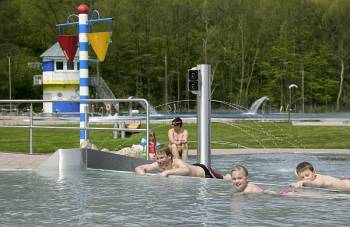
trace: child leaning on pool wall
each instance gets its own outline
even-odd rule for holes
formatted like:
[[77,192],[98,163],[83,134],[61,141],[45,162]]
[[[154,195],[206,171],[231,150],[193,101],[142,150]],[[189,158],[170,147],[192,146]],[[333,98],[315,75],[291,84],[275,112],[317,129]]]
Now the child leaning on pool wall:
[[350,191],[350,179],[348,178],[338,178],[326,175],[322,175],[317,173],[312,164],[308,162],[302,162],[297,165],[297,166],[295,170],[295,174],[297,179],[297,182],[296,182],[292,185],[297,188],[305,186],[310,187],[325,188],[330,189],[341,190]]
[[249,175],[248,171],[246,167],[242,165],[235,165],[231,170],[230,175],[226,174],[224,177],[225,180],[232,180],[232,183],[237,192],[248,193],[256,193],[263,192],[263,189],[262,189],[258,186],[248,181],[249,179]]

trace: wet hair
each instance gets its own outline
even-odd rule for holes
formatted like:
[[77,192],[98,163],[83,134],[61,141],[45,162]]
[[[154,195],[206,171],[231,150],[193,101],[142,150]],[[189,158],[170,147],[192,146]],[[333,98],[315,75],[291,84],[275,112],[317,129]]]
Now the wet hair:
[[164,144],[162,144],[158,146],[156,150],[156,154],[158,155],[165,154],[167,156],[171,156],[169,157],[173,158],[173,154],[172,154],[171,150],[168,145]]
[[181,128],[183,123],[181,118],[180,117],[176,117],[176,118],[172,120],[172,125],[179,125]]
[[242,165],[236,165],[232,167],[231,172],[231,176],[232,174],[232,172],[235,171],[242,171],[246,174],[244,175],[248,177],[248,171],[246,167]]
[[314,172],[314,168],[312,164],[308,162],[302,162],[298,164],[296,168],[296,171],[297,175],[302,172],[306,170],[310,170],[310,171]]

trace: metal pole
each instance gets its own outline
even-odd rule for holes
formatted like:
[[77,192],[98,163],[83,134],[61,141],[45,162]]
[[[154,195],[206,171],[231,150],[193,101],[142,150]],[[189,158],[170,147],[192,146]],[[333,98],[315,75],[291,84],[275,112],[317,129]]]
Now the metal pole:
[[147,133],[146,138],[146,159],[149,160],[149,104],[146,100],[145,102],[146,106],[146,130],[147,128],[146,133]]
[[200,134],[198,142],[200,154],[200,158],[199,162],[207,166],[211,166],[211,151],[210,147],[211,135],[210,129],[211,121],[211,66],[208,64],[202,64],[197,66],[200,70],[200,91],[198,96],[200,96],[200,104],[198,108],[199,112],[200,112],[198,121],[197,125],[201,128],[198,130]]
[[[84,123],[85,127],[87,127],[89,127],[88,122],[88,105],[85,106],[84,117]],[[89,133],[87,129],[85,128],[84,131],[84,141],[87,141],[88,139],[88,137]]]
[[302,113],[306,112],[305,111],[304,102],[305,102],[304,97],[304,68],[302,68],[302,79],[301,84],[302,82],[301,86],[302,100]]
[[[12,100],[12,85],[11,70],[11,57],[8,53],[7,59],[8,57],[8,65],[9,69],[8,67],[9,84],[9,99]],[[12,110],[12,102],[10,102],[10,113]]]
[[291,84],[291,86],[290,84],[288,88],[289,90],[289,101],[288,116],[288,122],[292,121],[291,120],[292,103],[291,99],[292,95],[291,96],[291,91],[293,88],[297,88],[299,87],[295,84]]
[[97,59],[96,66],[96,71],[97,77],[100,77],[100,70],[99,67],[100,69],[99,65],[100,65],[98,60]]
[[[201,90],[199,90],[199,95],[198,93],[197,95],[197,99],[196,103],[197,107],[197,120],[196,118],[197,130],[196,138],[197,144],[197,162],[200,163],[201,163],[201,156],[202,158],[200,139],[201,141],[201,128],[200,124],[201,114],[201,107],[200,109],[201,103],[201,99],[200,95]],[[200,84],[201,78],[200,76],[199,82]],[[201,89],[199,84],[199,89]]]
[[[119,132],[120,131],[117,130],[113,131],[113,137],[114,139],[118,139],[118,136]],[[117,122],[115,123],[114,124],[113,128],[118,129],[119,128],[119,124]]]
[[165,82],[164,86],[165,96],[165,104],[164,102],[165,108],[168,102],[168,82],[167,67],[167,57],[165,54]]
[[29,137],[29,143],[30,141],[29,148],[29,154],[32,155],[33,153],[33,103],[30,103],[30,122]]
[[289,100],[288,115],[288,122],[292,121],[291,120],[291,116],[290,118],[291,112],[291,87],[289,87]]
[[[79,15],[79,56],[80,68],[79,72],[80,76],[80,100],[85,100],[89,99],[89,85],[88,62],[88,39],[87,35],[88,31],[88,15],[89,9],[86,5],[82,4],[76,10]],[[80,102],[80,128],[83,130],[80,130],[80,144],[81,144],[88,139],[88,134],[86,130],[83,129],[87,127],[87,119],[84,118],[87,117],[88,106],[88,102]]]

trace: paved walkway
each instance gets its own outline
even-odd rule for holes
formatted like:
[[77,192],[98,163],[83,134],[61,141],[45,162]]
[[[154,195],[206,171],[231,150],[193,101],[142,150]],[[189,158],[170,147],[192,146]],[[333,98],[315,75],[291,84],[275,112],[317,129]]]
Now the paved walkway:
[[[0,171],[23,170],[33,170],[41,164],[41,163],[49,158],[51,154],[37,154],[31,155],[23,153],[16,153],[0,152]],[[237,154],[273,153],[319,153],[342,154],[350,154],[350,149],[214,149],[212,151],[212,155]],[[196,150],[190,150],[188,155],[196,155]]]
[[32,170],[39,166],[41,163],[50,157],[50,154],[41,155],[33,155],[16,153],[12,153],[0,152],[0,171],[21,170]]

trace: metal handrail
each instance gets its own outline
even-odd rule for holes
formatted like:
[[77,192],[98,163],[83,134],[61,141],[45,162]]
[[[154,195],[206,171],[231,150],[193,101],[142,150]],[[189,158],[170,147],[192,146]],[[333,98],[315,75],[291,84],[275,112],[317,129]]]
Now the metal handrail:
[[[149,116],[150,112],[149,103],[146,99],[134,98],[136,99],[101,99],[67,100],[0,100],[0,103],[30,103],[30,108],[29,125],[17,126],[19,125],[0,125],[0,128],[29,128],[30,132],[29,139],[30,144],[29,145],[29,154],[33,154],[33,128],[46,129],[63,129],[84,130],[87,132],[90,130],[103,130],[120,131],[141,132],[146,131],[146,154],[147,160],[149,159],[148,154],[149,156]],[[34,118],[33,117],[33,103],[43,103],[45,102],[83,102],[87,103],[100,102],[144,102],[146,105],[146,129],[138,129],[116,128],[92,128],[85,125],[89,125],[84,123],[84,127],[80,127],[46,126],[41,126],[33,125]]]

